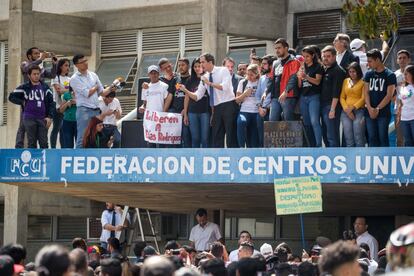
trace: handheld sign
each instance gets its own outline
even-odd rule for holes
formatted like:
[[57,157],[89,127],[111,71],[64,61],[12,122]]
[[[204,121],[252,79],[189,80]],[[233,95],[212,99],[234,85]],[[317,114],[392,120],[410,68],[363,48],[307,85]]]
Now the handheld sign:
[[303,177],[279,179],[274,179],[274,185],[276,205],[276,211],[277,215],[281,215],[300,214],[307,213],[322,212],[322,192],[320,178],[316,176],[311,176],[309,177]]
[[182,119],[182,115],[180,114],[161,112],[146,110],[144,114],[144,119],[143,124],[145,141],[152,143],[163,144],[181,144]]

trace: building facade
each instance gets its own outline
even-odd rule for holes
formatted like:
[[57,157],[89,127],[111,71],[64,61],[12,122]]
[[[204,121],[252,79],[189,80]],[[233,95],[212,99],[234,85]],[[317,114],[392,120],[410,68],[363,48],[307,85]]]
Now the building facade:
[[[20,108],[7,102],[8,93],[22,81],[19,66],[25,58],[25,51],[34,45],[44,50],[52,51],[61,56],[70,57],[77,53],[83,53],[89,57],[90,69],[95,70],[104,84],[110,84],[115,77],[122,76],[127,80],[127,87],[118,95],[125,113],[136,107],[139,80],[145,76],[147,66],[156,62],[162,57],[167,57],[176,65],[179,57],[195,58],[202,52],[212,52],[220,62],[225,56],[231,56],[238,62],[247,61],[251,48],[256,48],[258,55],[273,54],[273,41],[279,37],[286,37],[294,49],[311,43],[321,45],[331,44],[337,32],[347,32],[354,38],[358,34],[347,26],[341,8],[342,0],[325,1],[297,0],[186,0],[124,1],[94,0],[88,1],[76,0],[64,5],[61,1],[45,0],[0,0],[0,123],[0,147],[13,148],[20,115]],[[34,252],[43,242],[68,241],[67,237],[76,233],[66,231],[73,225],[84,225],[79,235],[93,236],[87,226],[90,220],[99,217],[103,205],[95,200],[77,198],[32,190],[28,188],[0,184],[0,193],[3,197],[4,221],[3,225],[4,243],[15,241],[32,246]],[[212,210],[216,221],[220,222],[231,247],[236,244],[238,231],[248,229],[256,239],[261,241],[288,240],[299,246],[298,218],[292,217],[283,218],[257,212],[241,213],[231,213],[221,222],[219,210]],[[305,216],[308,240],[324,233],[333,239],[340,237],[341,230],[351,228],[353,212],[345,212]],[[194,220],[191,209],[181,214],[155,213],[161,240],[176,238],[186,240]],[[414,1],[402,1],[406,8],[406,14],[396,38],[396,46],[392,48],[388,64],[395,67],[394,57],[398,48],[406,48],[414,53],[414,24],[406,18],[414,18]],[[387,222],[386,233],[410,218],[404,215],[414,215],[414,210],[408,210],[404,214],[396,215],[391,213],[379,218],[379,213],[371,213],[373,222],[379,226]],[[378,45],[378,41],[371,41],[370,46]]]

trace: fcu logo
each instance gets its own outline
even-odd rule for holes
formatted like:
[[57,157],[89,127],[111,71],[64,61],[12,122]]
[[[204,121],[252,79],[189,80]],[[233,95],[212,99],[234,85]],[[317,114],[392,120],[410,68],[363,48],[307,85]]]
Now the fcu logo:
[[19,159],[12,159],[11,162],[11,172],[15,173],[19,173],[21,176],[26,177],[32,174],[36,174],[41,172],[42,163],[42,159],[40,158],[32,158],[31,152],[24,150],[21,155]]

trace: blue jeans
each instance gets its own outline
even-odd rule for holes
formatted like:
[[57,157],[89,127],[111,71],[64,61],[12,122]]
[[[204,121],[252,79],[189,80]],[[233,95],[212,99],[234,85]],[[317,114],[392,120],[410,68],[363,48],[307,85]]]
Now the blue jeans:
[[57,111],[56,109],[53,119],[53,127],[50,136],[50,142],[51,148],[56,148],[58,133],[59,135],[59,142],[61,147],[63,147],[63,131],[61,130],[62,126],[63,118],[63,114]]
[[95,116],[99,115],[99,109],[93,109],[81,106],[78,106],[76,111],[77,127],[77,131],[76,148],[83,148],[82,142],[84,133],[88,125],[91,118]]
[[301,96],[300,101],[300,109],[303,120],[305,130],[311,147],[322,147],[322,132],[320,120],[320,95],[314,95],[312,96]]
[[113,141],[113,148],[120,148],[121,144],[121,135],[117,127],[113,125],[104,125],[103,132],[105,136],[109,138],[109,137],[113,136],[114,140]]
[[191,136],[192,148],[200,148],[200,144],[202,148],[208,148],[209,146],[210,121],[210,113],[206,112],[207,113],[188,113],[189,121],[189,127]]
[[295,98],[287,98],[284,103],[280,103],[278,99],[274,97],[271,101],[271,105],[270,112],[269,121],[280,121],[282,112],[283,112],[283,117],[285,121],[291,121],[295,120],[294,113],[297,101],[297,99]]
[[76,141],[77,133],[77,122],[75,121],[69,121],[63,120],[62,128],[63,136],[63,143],[62,148],[74,148],[74,141]]
[[388,130],[390,121],[390,117],[378,117],[375,119],[371,119],[368,113],[366,113],[365,116],[366,124],[368,135],[368,143],[369,147],[389,147],[389,141]]
[[239,147],[240,147],[244,148],[246,144],[248,148],[257,147],[258,147],[258,138],[257,117],[257,113],[240,112],[237,119],[237,136]]
[[325,105],[321,106],[321,110],[322,126],[323,131],[326,135],[326,139],[325,143],[326,147],[339,147],[340,145],[339,133],[340,121],[340,109],[341,108],[337,107],[335,113],[335,118],[333,119],[329,119],[329,114],[331,107],[330,103],[329,105]]
[[401,121],[400,124],[401,127],[403,132],[404,142],[404,146],[410,146],[410,147],[414,146],[414,120],[409,120],[411,121]]
[[258,135],[258,147],[264,147],[264,121],[268,121],[269,119],[269,112],[267,112],[265,116],[266,117],[261,117],[258,112],[256,116]]
[[365,147],[366,141],[365,133],[366,127],[365,129],[365,124],[364,109],[358,109],[353,111],[355,118],[354,120],[351,120],[347,114],[342,110],[341,117],[341,121],[343,126],[343,130],[345,141],[347,147]]

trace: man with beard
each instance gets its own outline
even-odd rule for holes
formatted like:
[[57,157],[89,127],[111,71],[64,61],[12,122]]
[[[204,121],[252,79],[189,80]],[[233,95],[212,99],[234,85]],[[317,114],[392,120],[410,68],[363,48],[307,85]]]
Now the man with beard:
[[279,38],[274,43],[277,59],[273,65],[273,69],[274,75],[268,85],[268,89],[267,93],[271,93],[272,97],[269,121],[280,121],[282,113],[283,111],[283,117],[285,121],[290,121],[294,120],[294,112],[298,98],[298,83],[296,75],[300,67],[299,61],[295,59],[296,58],[288,53],[289,45],[285,39]]

